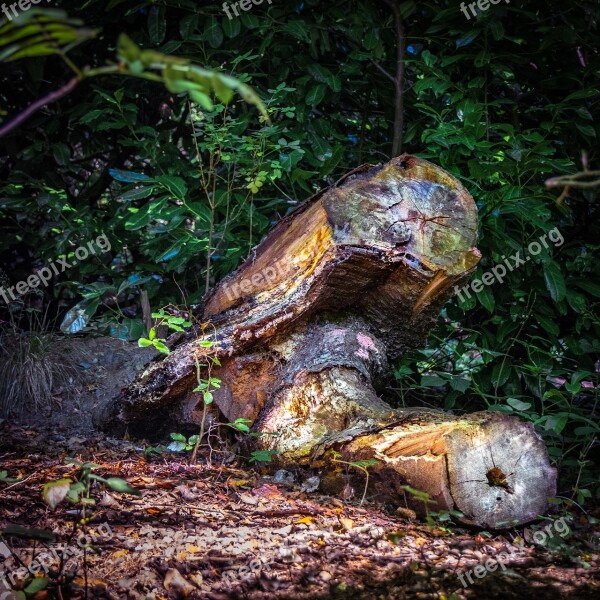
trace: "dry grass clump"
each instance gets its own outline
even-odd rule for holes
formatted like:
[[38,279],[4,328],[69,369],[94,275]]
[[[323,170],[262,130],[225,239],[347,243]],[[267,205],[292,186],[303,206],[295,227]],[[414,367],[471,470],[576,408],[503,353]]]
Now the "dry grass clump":
[[13,323],[0,325],[0,416],[4,418],[17,418],[29,411],[36,411],[47,409],[51,406],[53,394],[62,386],[68,385],[72,379],[74,370],[67,358],[56,349],[58,336],[46,330],[45,322],[31,316],[28,330],[21,329]]

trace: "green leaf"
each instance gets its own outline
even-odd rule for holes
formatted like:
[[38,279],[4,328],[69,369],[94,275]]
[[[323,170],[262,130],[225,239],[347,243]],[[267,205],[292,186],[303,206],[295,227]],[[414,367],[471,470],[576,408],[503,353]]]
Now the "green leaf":
[[44,485],[42,491],[42,497],[44,501],[53,511],[68,494],[72,480],[67,478],[64,478],[53,482],[49,482]]
[[117,56],[125,62],[130,64],[140,59],[141,50],[126,34],[122,33],[118,36],[117,45]]
[[207,23],[204,32],[204,37],[212,48],[217,48],[221,46],[223,42],[224,38],[223,31],[219,23],[215,18],[211,18]]
[[137,200],[146,198],[152,195],[154,188],[150,186],[143,187],[138,187],[131,189],[119,194],[117,198],[122,202],[129,202]]
[[251,453],[250,462],[271,462],[273,456],[274,456],[280,453],[278,451],[262,450],[256,450]]
[[596,133],[595,128],[591,125],[586,123],[586,124],[578,122],[574,122],[578,130],[585,136],[590,138],[594,138],[596,137]]
[[140,338],[138,341],[138,346],[142,348],[145,348],[153,345],[152,341],[151,341],[148,339],[144,338]]
[[576,279],[572,281],[579,287],[585,291],[596,297],[600,297],[600,285],[591,281],[587,280],[580,279]]
[[453,377],[449,380],[450,386],[452,389],[462,393],[466,392],[469,388],[471,384],[471,380],[467,378],[461,377]]
[[210,405],[213,401],[213,394],[210,392],[204,392],[203,396],[204,404],[206,405]]
[[217,75],[213,78],[212,83],[214,92],[218,99],[224,104],[228,104],[232,100],[234,93],[233,89],[229,86],[225,84],[221,77]]
[[158,176],[154,179],[158,184],[172,194],[176,198],[180,200],[185,200],[187,195],[187,186],[185,182],[181,177],[173,176]]
[[53,145],[53,154],[56,161],[59,165],[63,166],[68,164],[71,158],[71,152],[70,147],[63,143]]
[[367,468],[378,464],[378,461],[375,459],[371,459],[367,460],[355,461],[349,463],[349,465],[354,467],[361,468]]
[[341,80],[336,76],[327,68],[319,64],[313,64],[308,66],[308,70],[315,80],[318,82],[327,84],[334,92],[341,92]]
[[73,504],[77,504],[80,500],[80,494],[85,491],[86,487],[82,482],[78,482],[71,484],[69,491],[66,497],[67,500]]
[[550,295],[555,302],[559,302],[565,298],[566,292],[566,286],[565,281],[558,264],[554,261],[549,261],[543,264],[545,283]]
[[545,331],[552,335],[559,335],[560,329],[556,322],[550,319],[543,315],[536,313],[535,317],[537,321],[538,321]]
[[477,295],[478,300],[490,313],[494,313],[495,301],[494,296],[491,290],[491,286],[485,286]]
[[120,493],[124,493],[136,496],[140,496],[141,492],[137,489],[132,486],[126,481],[120,478],[113,477],[106,479],[106,484],[112,489]]
[[186,16],[181,19],[179,28],[180,34],[183,40],[188,40],[196,29],[198,25],[199,21],[199,14],[191,14]]
[[159,340],[153,340],[152,345],[160,352],[168,355],[170,354],[170,350],[169,349],[165,344],[165,343]]
[[241,418],[238,418],[233,424],[234,427],[239,430],[243,432],[247,433],[251,430],[250,429],[247,424],[253,422],[249,419]]
[[186,449],[186,443],[177,441],[171,443],[167,446],[168,450],[175,452],[180,452]]
[[27,528],[14,524],[9,524],[1,531],[1,535],[5,537],[15,537],[21,539],[29,539],[41,541],[47,543],[54,543],[56,540],[56,536],[52,531],[33,528]]
[[305,101],[307,105],[315,106],[319,105],[324,98],[326,93],[326,86],[323,84],[318,84],[309,91],[306,96]]
[[229,18],[224,18],[221,23],[222,29],[225,35],[229,38],[235,37],[240,33],[241,29],[241,23],[238,18],[228,19]]
[[433,504],[435,503],[430,497],[429,493],[413,488],[408,485],[403,485],[399,487],[405,491],[409,493],[418,500],[423,502],[427,504]]
[[49,583],[49,579],[46,577],[35,577],[31,582],[24,590],[26,593],[32,595],[45,589]]
[[1,482],[11,483],[16,482],[20,480],[17,478],[9,478],[8,475],[8,471],[4,470],[0,471],[0,482]]
[[507,359],[498,364],[494,366],[491,377],[491,380],[495,387],[501,387],[506,384],[509,378],[511,372],[512,366],[511,361]]
[[532,404],[528,402],[524,402],[520,400],[513,398],[507,398],[507,404],[516,410],[521,412],[526,411],[531,408]]
[[129,208],[129,212],[131,215],[125,222],[125,229],[128,231],[136,231],[147,225],[152,217],[152,210],[157,205],[153,203],[149,203],[140,209],[133,207]]
[[437,387],[445,385],[448,381],[436,375],[424,375],[421,379],[421,385],[425,387]]
[[176,441],[185,442],[187,441],[185,436],[179,433],[171,433],[170,435],[171,439],[175,440]]
[[286,22],[285,26],[283,27],[283,31],[287,32],[293,37],[303,42],[307,43],[311,43],[311,36],[307,24],[303,21],[295,19]]
[[165,6],[154,6],[149,9],[148,22],[148,30],[151,41],[156,45],[160,44],[164,39],[166,32]]
[[214,107],[213,103],[209,95],[203,92],[196,90],[191,89],[188,93],[191,99],[195,102],[199,104],[203,108],[208,111],[213,111]]

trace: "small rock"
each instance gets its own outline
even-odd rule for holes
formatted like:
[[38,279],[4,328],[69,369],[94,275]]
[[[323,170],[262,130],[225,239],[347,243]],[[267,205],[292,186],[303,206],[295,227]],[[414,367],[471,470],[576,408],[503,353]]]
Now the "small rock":
[[286,536],[290,534],[292,530],[292,525],[288,525],[281,528],[273,530],[273,533],[276,534],[283,536]]
[[118,507],[119,505],[118,501],[106,491],[104,491],[101,499],[99,503],[101,505],[100,506],[112,508]]
[[319,575],[320,579],[326,582],[331,580],[333,576],[332,575],[332,574],[326,571],[321,571]]
[[195,591],[195,587],[185,579],[177,569],[172,568],[172,569],[167,570],[164,582],[165,589],[174,591],[177,594],[179,594],[185,598]]
[[396,513],[400,515],[402,517],[409,520],[416,520],[417,516],[415,511],[404,507],[399,507],[396,509]]
[[295,478],[292,473],[284,469],[280,469],[274,474],[273,481],[280,484],[286,484],[290,485],[294,483]]
[[302,483],[301,490],[307,493],[313,492],[317,490],[320,484],[320,478],[317,476],[312,476],[307,479]]
[[355,495],[355,491],[353,487],[348,484],[346,484],[343,489],[341,493],[341,495],[344,500],[350,500]]

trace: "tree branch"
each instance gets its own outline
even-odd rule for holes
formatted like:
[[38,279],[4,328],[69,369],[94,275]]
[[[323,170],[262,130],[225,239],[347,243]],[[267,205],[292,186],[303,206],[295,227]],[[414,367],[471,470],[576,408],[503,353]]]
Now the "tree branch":
[[394,18],[397,42],[396,63],[396,74],[394,78],[395,92],[392,157],[397,156],[401,153],[403,142],[404,116],[404,92],[403,88],[405,69],[404,61],[406,37],[400,9],[394,0],[384,0],[392,10],[394,14]]
[[385,69],[376,61],[371,59],[370,62],[385,76],[395,83],[395,78]]
[[36,112],[43,107],[56,101],[63,97],[72,91],[81,80],[79,77],[75,77],[60,88],[35,101],[24,110],[0,128],[0,138],[5,136],[29,118]]

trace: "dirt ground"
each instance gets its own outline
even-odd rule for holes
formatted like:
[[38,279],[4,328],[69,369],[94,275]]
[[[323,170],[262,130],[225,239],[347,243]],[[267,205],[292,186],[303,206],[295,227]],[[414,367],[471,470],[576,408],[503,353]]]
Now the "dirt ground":
[[[598,549],[600,527],[592,525],[600,511],[587,515],[576,508],[569,532],[551,526],[542,546],[531,537],[545,523],[499,532],[471,531],[449,523],[427,525],[405,510],[368,502],[360,507],[361,490],[348,502],[316,493],[310,472],[263,474],[239,461],[213,459],[211,466],[204,455],[197,465],[190,465],[187,456],[170,453],[148,454],[142,446],[96,434],[70,435],[47,429],[19,427],[5,423],[0,426],[0,468],[18,482],[0,482],[0,528],[11,524],[54,531],[56,542],[36,545],[25,539],[6,537],[0,548],[0,572],[17,587],[21,576],[14,556],[30,567],[34,552],[40,566],[52,576],[48,587],[30,598],[188,599],[285,599],[342,598],[356,599],[433,598],[600,598],[600,559]],[[73,531],[73,522],[81,516],[73,506],[62,502],[53,512],[40,498],[43,483],[68,477],[74,480],[78,467],[64,462],[67,457],[96,462],[98,475],[122,477],[141,491],[138,497],[92,487],[92,495],[97,502],[85,539]],[[487,566],[469,576],[459,575],[487,562]],[[60,576],[55,574],[60,556],[66,557]],[[82,550],[86,539],[94,548]],[[58,549],[52,556],[47,547]]]

